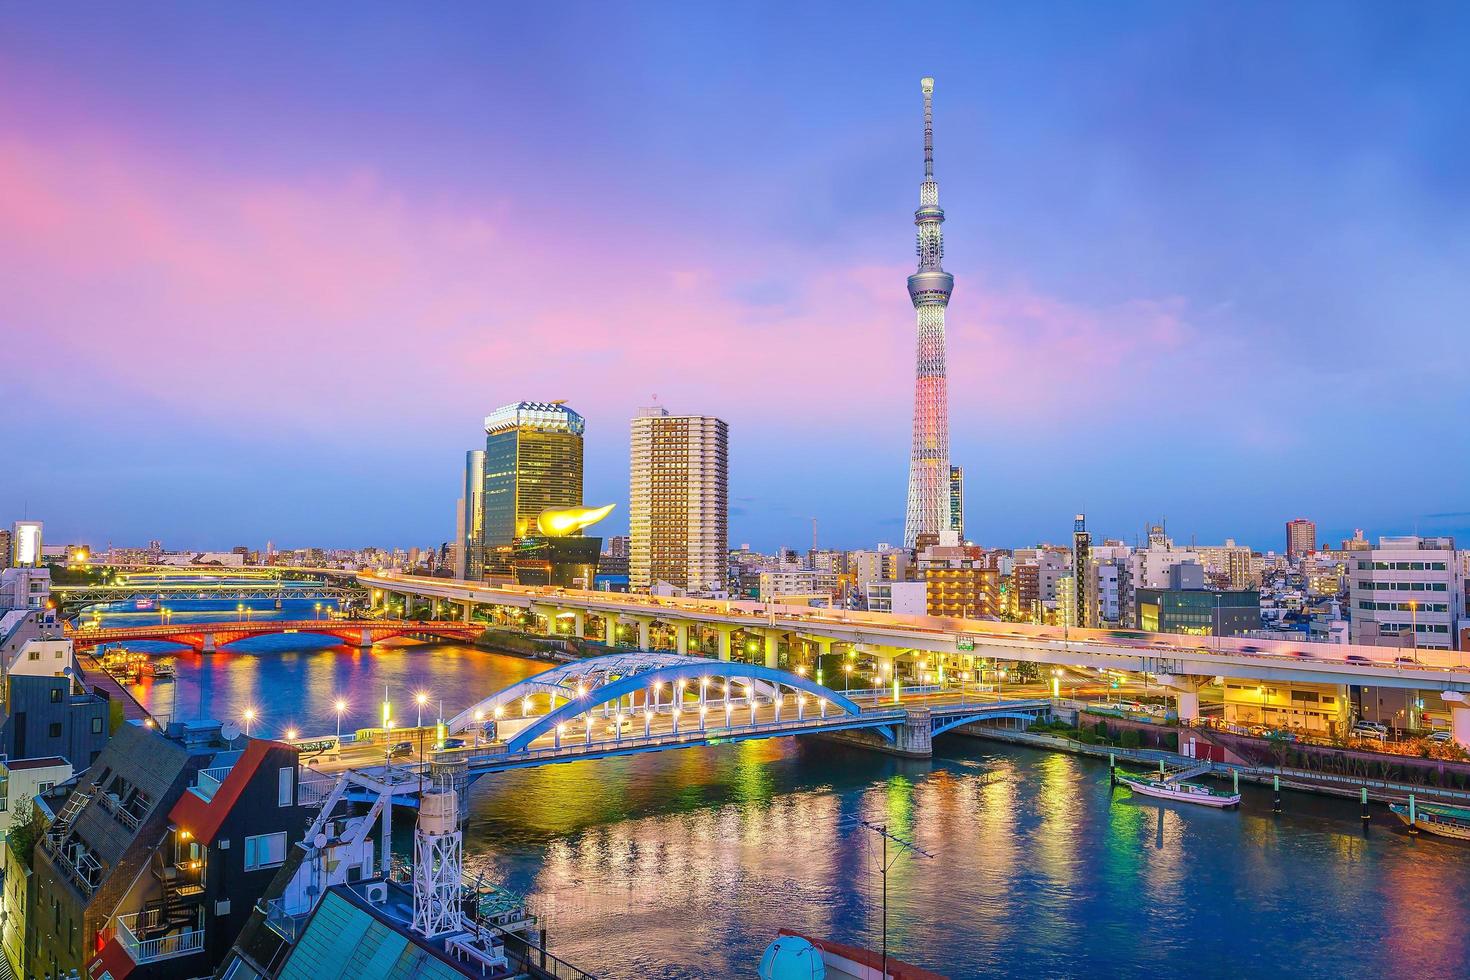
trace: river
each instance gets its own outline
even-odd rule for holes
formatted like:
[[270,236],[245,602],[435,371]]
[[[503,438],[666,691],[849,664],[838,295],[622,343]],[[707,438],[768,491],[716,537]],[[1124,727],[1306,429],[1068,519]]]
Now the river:
[[[1271,814],[1269,791],[1248,786],[1238,813],[1133,799],[1125,789],[1110,789],[1106,765],[1076,757],[946,735],[930,761],[906,761],[834,743],[790,740],[749,742],[487,776],[473,786],[465,842],[466,864],[529,896],[548,928],[553,952],[603,978],[749,977],[762,950],[780,926],[877,948],[882,938],[878,837],[856,826],[856,817],[884,825],[928,853],[899,855],[888,875],[890,949],[899,957],[957,978],[1167,974],[1215,977],[1467,976],[1470,966],[1470,848],[1425,836],[1409,839],[1382,810],[1365,833],[1355,803],[1287,793],[1283,815]],[[412,719],[412,692],[423,691],[448,714],[547,665],[461,645],[384,643],[364,652],[297,635],[252,639],[215,655],[179,655],[177,681],[137,686],[138,697],[163,714],[235,718],[254,706],[258,733],[333,731],[335,697],[349,700],[343,731],[373,722],[386,688],[400,718]]]

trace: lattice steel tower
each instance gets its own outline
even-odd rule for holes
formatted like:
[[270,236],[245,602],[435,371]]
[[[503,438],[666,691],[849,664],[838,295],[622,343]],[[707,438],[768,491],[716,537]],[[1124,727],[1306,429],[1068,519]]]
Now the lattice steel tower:
[[953,289],[953,276],[942,270],[944,214],[938,204],[938,185],[933,174],[932,78],[921,79],[924,102],[924,154],[925,176],[921,185],[920,206],[916,212],[918,271],[908,278],[908,290],[917,315],[917,361],[912,446],[904,539],[906,547],[914,547],[920,535],[938,536],[950,527],[950,482],[945,351],[945,311]]

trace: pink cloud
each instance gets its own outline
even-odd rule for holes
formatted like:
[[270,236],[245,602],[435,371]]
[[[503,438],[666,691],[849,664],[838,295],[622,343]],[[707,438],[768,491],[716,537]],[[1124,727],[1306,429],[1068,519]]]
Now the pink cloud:
[[[913,357],[912,312],[902,286],[908,267],[858,264],[801,269],[805,260],[778,247],[721,242],[717,234],[673,242],[657,229],[620,226],[511,197],[455,201],[396,188],[367,171],[284,180],[193,170],[96,132],[63,140],[0,139],[0,320],[40,356],[59,356],[116,396],[144,391],[181,409],[267,425],[320,403],[349,419],[381,409],[385,391],[422,392],[432,397],[404,399],[402,424],[457,425],[443,415],[521,397],[570,397],[585,412],[621,416],[654,393],[676,409],[716,411],[765,424],[787,419],[906,419]],[[1025,408],[1046,418],[1089,399],[1120,397],[1113,373],[1179,355],[1192,338],[1182,299],[1137,300],[1098,310],[1019,287],[994,287],[973,271],[956,270],[960,285],[951,315],[950,370],[956,413]],[[740,283],[789,278],[790,301],[760,303],[738,298]],[[187,385],[159,385],[166,378],[206,379],[211,390],[251,392],[250,401],[211,405]]]

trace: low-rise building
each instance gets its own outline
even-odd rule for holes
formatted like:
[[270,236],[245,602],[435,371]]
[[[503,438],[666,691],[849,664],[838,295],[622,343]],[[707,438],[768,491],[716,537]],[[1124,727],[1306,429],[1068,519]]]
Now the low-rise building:
[[1138,590],[1139,628],[1145,631],[1206,636],[1236,636],[1261,627],[1260,594],[1254,590],[1222,591],[1182,588]]
[[1452,538],[1405,537],[1382,537],[1376,549],[1355,552],[1349,564],[1349,610],[1352,640],[1354,644],[1415,646],[1432,649],[1455,649],[1465,614],[1465,580],[1462,561]]
[[283,743],[247,739],[239,750],[221,739],[218,726],[177,726],[171,738],[143,725],[123,725],[89,771],[80,778],[36,848],[34,858],[36,907],[48,913],[32,917],[28,942],[33,973],[125,976],[147,964],[147,977],[168,980],[206,975],[221,961],[308,820],[308,808],[297,803],[297,749]]
[[927,611],[927,585],[921,582],[870,581],[864,587],[867,611],[904,615],[925,615]]

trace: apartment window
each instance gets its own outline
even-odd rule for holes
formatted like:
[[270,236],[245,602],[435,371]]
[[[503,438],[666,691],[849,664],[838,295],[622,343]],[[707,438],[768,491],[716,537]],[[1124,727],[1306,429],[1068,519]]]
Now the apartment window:
[[285,807],[293,805],[294,800],[293,785],[293,775],[294,771],[292,767],[283,767],[278,770],[278,807]]
[[50,692],[50,701],[53,703],[61,703],[63,692],[61,688],[53,688]]
[[244,843],[244,866],[246,871],[274,867],[283,864],[286,857],[287,835],[284,831],[278,833],[246,837]]
[[62,724],[59,722],[53,722],[48,725],[48,735],[52,738],[59,738],[62,734]]
[[103,719],[100,717],[96,717],[91,720],[91,732],[94,734],[101,734],[103,730]]
[[40,655],[39,651],[33,650],[28,653],[28,660],[33,661],[37,661],[40,659]]

